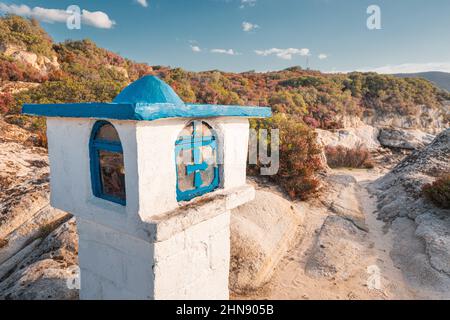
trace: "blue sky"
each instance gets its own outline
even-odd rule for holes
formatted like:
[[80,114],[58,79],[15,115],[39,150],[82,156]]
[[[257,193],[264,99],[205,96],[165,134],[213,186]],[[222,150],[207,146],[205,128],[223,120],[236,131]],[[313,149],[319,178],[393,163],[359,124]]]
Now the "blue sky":
[[[152,65],[168,65],[195,71],[216,69],[239,72],[249,70],[265,71],[282,69],[294,65],[306,66],[326,72],[334,71],[371,70],[388,73],[433,70],[450,71],[450,0],[188,0],[18,0],[14,1],[0,0],[0,11],[14,12],[26,16],[34,16],[41,20],[43,26],[55,40],[90,38],[103,47],[140,62],[146,62]],[[69,30],[64,21],[64,11],[70,5],[77,5],[83,10],[87,10],[80,30]],[[366,22],[370,15],[366,12],[369,5],[378,5],[381,11],[381,30],[368,30]]]

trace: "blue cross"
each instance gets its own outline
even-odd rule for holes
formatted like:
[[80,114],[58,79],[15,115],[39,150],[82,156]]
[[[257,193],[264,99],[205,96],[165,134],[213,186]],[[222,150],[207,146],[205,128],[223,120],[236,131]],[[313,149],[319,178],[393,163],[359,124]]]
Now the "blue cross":
[[[206,162],[201,163],[201,151],[200,147],[203,145],[201,140],[202,136],[198,134],[197,127],[197,122],[193,122],[193,133],[194,139],[192,139],[192,149],[194,161],[194,165],[187,165],[186,167],[187,175],[192,175],[190,174],[195,173],[194,180],[194,185],[196,189],[200,188],[203,183],[201,175],[201,171],[205,171],[208,167],[208,163]],[[200,141],[196,141],[198,136]]]
[[218,166],[214,166],[213,170],[214,176],[212,182],[208,185],[205,186],[202,177],[202,172],[209,169],[211,165],[207,160],[202,162],[202,147],[212,148],[213,154],[217,148],[216,136],[213,134],[209,136],[203,136],[200,130],[203,126],[203,122],[199,121],[193,123],[193,131],[191,135],[181,137],[177,140],[175,149],[177,158],[182,150],[190,150],[192,153],[192,159],[189,160],[194,162],[184,166],[184,175],[189,176],[193,175],[193,189],[181,191],[177,183],[177,201],[187,201],[201,195],[212,191],[218,187],[220,182],[219,170]]

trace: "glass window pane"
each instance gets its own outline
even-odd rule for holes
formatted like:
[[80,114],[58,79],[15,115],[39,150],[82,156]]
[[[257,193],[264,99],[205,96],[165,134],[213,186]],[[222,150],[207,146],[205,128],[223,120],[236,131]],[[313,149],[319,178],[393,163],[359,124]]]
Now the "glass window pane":
[[208,146],[201,147],[202,162],[206,162],[208,164],[208,168],[206,170],[202,171],[201,172],[202,183],[202,187],[206,187],[212,184],[214,179],[215,169],[217,165],[216,153],[214,149],[209,146]]
[[207,165],[211,165],[215,166],[217,161],[216,157],[216,153],[214,149],[210,146],[202,146],[201,148],[200,146],[201,156],[201,160],[202,162],[206,162],[209,164]]
[[98,131],[95,138],[97,140],[99,140],[111,142],[119,142],[120,144],[120,140],[117,132],[115,128],[110,124],[104,124]]
[[185,191],[194,189],[194,174],[187,175],[187,171],[186,166],[193,164],[192,157],[192,150],[181,150],[177,156],[177,171],[178,187],[180,191]]
[[215,168],[213,166],[209,166],[206,170],[202,171],[201,170],[201,175],[202,183],[201,187],[207,187],[211,185],[213,183],[214,179]]
[[210,126],[204,122],[202,124],[202,136],[206,137],[210,137],[214,135],[213,134]]
[[183,137],[189,137],[193,136],[193,123],[191,123],[185,127],[181,132],[179,135],[179,139],[181,139]]
[[102,193],[122,200],[126,200],[125,187],[125,172],[124,167],[123,154],[101,150],[99,151],[100,165],[100,173],[102,185]]

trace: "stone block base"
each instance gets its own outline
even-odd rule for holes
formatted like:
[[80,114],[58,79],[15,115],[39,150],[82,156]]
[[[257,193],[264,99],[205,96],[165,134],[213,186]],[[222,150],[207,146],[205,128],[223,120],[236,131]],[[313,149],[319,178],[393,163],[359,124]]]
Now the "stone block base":
[[81,299],[188,299],[206,299],[223,300],[229,297],[228,285],[230,253],[230,210],[254,198],[254,191],[253,187],[245,186],[226,193],[218,192],[192,202],[175,210],[142,222],[142,228],[147,229],[148,238],[144,239],[138,236],[122,232],[89,220],[78,218],[77,222],[79,238],[79,261],[81,272],[81,286],[80,295]]

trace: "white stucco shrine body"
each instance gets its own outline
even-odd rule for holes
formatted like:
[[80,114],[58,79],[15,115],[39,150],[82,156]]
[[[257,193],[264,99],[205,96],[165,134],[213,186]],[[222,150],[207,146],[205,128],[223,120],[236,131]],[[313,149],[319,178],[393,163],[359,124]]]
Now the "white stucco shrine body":
[[76,216],[79,239],[79,259],[81,282],[80,299],[229,299],[228,282],[230,251],[230,210],[253,199],[255,190],[246,183],[246,167],[250,117],[267,117],[271,115],[270,108],[185,104],[166,83],[153,76],[146,76],[128,86],[112,103],[95,103],[36,105],[25,105],[22,113],[47,117],[47,132],[50,163],[51,205]]

